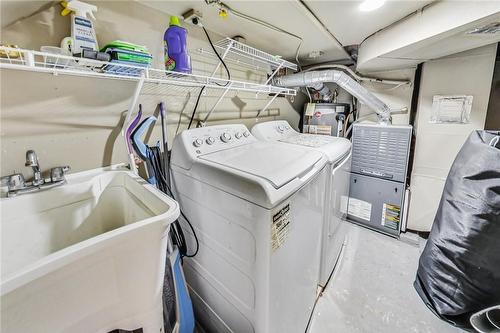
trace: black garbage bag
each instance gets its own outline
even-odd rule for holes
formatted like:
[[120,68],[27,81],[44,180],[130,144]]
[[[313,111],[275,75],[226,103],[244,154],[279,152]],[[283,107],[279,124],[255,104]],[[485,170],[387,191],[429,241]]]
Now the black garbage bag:
[[470,330],[469,318],[471,314],[487,307],[500,304],[500,142],[496,139],[500,132],[476,130],[470,135],[457,156],[448,175],[438,210],[428,239],[419,261],[419,265],[414,286],[422,300],[439,317],[459,327]]

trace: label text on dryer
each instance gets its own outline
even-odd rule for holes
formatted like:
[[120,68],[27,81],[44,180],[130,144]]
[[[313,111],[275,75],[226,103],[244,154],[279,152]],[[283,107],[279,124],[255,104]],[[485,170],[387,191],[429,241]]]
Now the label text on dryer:
[[276,251],[285,241],[290,228],[291,219],[290,218],[290,203],[281,208],[276,214],[273,215],[272,220],[271,242],[272,246],[272,252]]

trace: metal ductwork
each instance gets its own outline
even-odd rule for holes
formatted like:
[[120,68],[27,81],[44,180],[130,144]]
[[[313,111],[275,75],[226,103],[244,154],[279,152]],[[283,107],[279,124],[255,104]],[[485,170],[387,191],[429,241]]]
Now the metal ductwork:
[[331,90],[323,83],[330,82],[335,83],[356,98],[362,103],[373,110],[378,115],[380,124],[381,123],[391,124],[391,111],[387,104],[386,104],[374,95],[346,73],[336,70],[326,70],[324,71],[311,71],[277,77],[273,81],[275,85],[283,87],[309,87],[318,91],[323,95],[331,95]]

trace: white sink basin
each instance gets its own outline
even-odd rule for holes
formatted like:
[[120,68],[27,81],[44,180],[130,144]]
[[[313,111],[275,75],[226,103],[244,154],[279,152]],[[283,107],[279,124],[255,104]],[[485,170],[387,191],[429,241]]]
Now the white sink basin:
[[1,218],[1,307],[2,329],[6,332],[52,332],[108,332],[118,328],[130,330],[141,328],[146,332],[159,332],[162,324],[162,313],[161,300],[169,226],[179,215],[178,204],[141,179],[125,169],[99,169],[68,176],[68,184],[45,191],[0,200]]

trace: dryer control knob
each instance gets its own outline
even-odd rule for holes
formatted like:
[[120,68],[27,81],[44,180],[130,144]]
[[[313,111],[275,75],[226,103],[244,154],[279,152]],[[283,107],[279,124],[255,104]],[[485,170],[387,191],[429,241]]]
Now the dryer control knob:
[[283,133],[285,128],[284,127],[283,125],[279,125],[277,128],[278,132]]
[[211,145],[215,143],[215,139],[213,137],[209,137],[206,139],[206,143],[209,145]]
[[235,133],[235,135],[236,139],[240,139],[242,136],[243,135],[239,132]]
[[225,143],[227,143],[230,139],[231,141],[231,135],[229,133],[225,132],[220,136],[221,141]]
[[250,135],[251,134],[247,131],[246,131],[243,133],[244,137],[249,137]]
[[200,147],[203,143],[204,142],[200,139],[195,139],[197,140],[193,141],[193,145],[196,147]]

